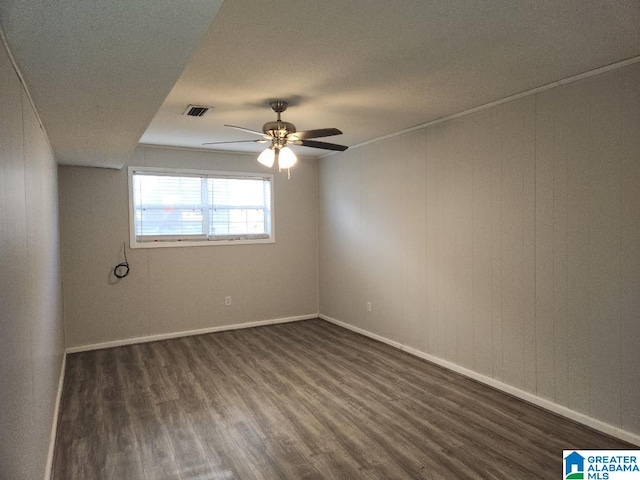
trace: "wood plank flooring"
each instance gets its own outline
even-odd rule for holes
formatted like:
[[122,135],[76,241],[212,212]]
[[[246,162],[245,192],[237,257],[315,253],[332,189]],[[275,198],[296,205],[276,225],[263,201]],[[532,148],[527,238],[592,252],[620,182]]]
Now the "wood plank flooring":
[[635,447],[562,418],[395,349],[318,319],[300,322],[196,336],[68,355],[52,475],[53,480],[130,479],[429,479],[548,479],[561,477],[562,449],[619,449]]

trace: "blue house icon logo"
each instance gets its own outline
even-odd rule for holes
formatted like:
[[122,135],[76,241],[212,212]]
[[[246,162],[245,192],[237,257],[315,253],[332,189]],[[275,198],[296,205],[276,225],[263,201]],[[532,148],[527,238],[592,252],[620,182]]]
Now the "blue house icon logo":
[[565,457],[564,461],[565,465],[565,480],[584,480],[584,462],[585,458],[581,455],[574,451]]

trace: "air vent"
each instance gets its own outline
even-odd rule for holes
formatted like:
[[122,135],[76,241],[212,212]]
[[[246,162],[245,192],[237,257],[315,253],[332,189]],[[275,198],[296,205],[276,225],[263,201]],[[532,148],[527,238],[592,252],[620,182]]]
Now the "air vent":
[[201,117],[205,115],[209,110],[209,109],[213,107],[201,106],[193,105],[189,105],[184,113],[184,115],[195,117]]

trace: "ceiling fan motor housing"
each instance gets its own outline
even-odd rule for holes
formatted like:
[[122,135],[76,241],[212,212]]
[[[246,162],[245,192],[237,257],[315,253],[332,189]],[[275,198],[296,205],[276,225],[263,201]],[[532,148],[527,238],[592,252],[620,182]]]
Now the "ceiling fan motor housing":
[[279,138],[283,138],[292,133],[296,133],[296,128],[294,124],[279,120],[265,123],[263,127],[263,132],[267,135]]

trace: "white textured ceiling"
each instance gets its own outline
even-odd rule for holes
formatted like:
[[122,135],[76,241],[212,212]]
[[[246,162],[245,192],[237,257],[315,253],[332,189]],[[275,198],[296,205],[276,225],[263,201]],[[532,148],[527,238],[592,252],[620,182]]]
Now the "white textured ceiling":
[[0,5],[0,24],[12,54],[24,79],[49,138],[59,163],[109,167],[120,167],[134,151],[140,137],[177,79],[222,4],[221,0],[27,0],[1,0]]
[[[194,54],[188,59],[190,45],[213,17],[216,2],[147,0],[96,3],[79,0],[27,0],[13,3],[33,5],[55,19],[28,27],[30,14],[15,11],[3,27],[34,98],[57,155],[62,163],[101,164],[99,144],[105,143],[113,154],[130,150],[133,137],[143,143],[199,148],[207,141],[254,139],[252,135],[224,127],[227,123],[260,130],[263,123],[276,119],[267,102],[279,98],[292,101],[282,119],[295,123],[299,130],[336,127],[345,133],[325,140],[352,146],[613,63],[640,56],[640,2],[636,0],[488,0],[474,3],[467,0],[279,0],[275,2],[248,0],[225,0]],[[182,115],[189,103],[215,107],[205,117],[193,118]],[[158,95],[172,75],[187,65],[159,109]],[[264,146],[244,143],[216,146],[221,150],[257,151]],[[81,59],[69,59],[79,44],[88,44]],[[325,151],[295,146],[299,153],[317,155]],[[96,112],[95,98],[116,100],[118,109],[103,101]],[[74,91],[79,95],[71,112],[66,102]],[[7,26],[21,17],[22,34]],[[87,113],[95,120],[76,130]],[[104,68],[104,63],[120,65],[116,72]],[[67,28],[81,19],[90,25]],[[99,119],[104,118],[108,129],[101,129]],[[57,68],[59,57],[67,70]],[[141,33],[131,39],[138,26]],[[61,8],[72,3],[75,9]],[[38,35],[38,43],[28,37]],[[76,71],[84,72],[78,81]]]

